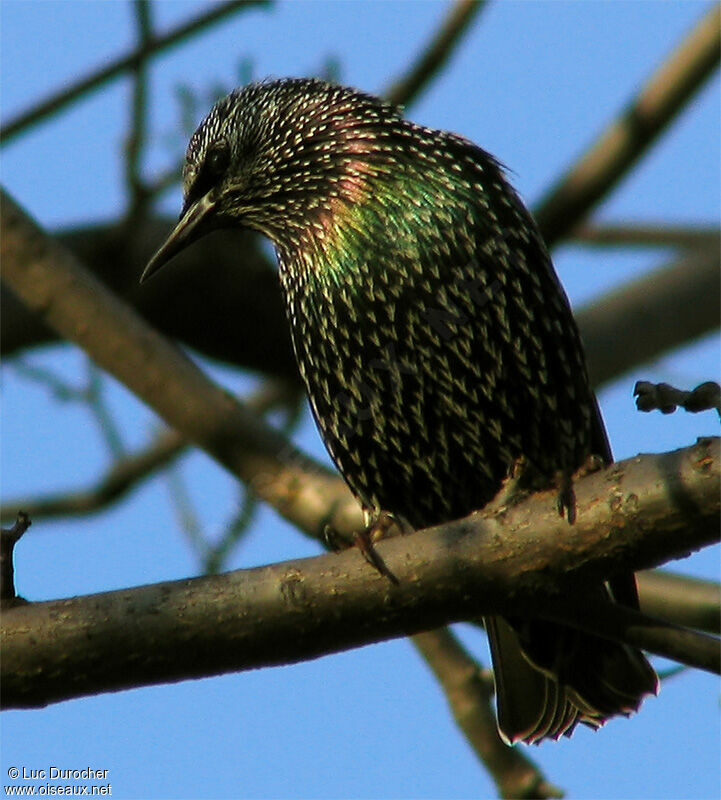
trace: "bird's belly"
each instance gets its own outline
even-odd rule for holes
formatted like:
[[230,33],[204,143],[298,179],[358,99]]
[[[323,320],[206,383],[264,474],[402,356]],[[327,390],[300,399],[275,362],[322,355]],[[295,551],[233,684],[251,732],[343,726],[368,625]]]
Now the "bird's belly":
[[416,528],[463,516],[484,505],[495,495],[510,466],[521,451],[512,442],[514,432],[499,419],[490,419],[488,413],[500,413],[489,404],[485,407],[476,393],[476,404],[469,399],[465,376],[429,369],[411,358],[412,348],[381,357],[350,357],[326,342],[320,344],[315,339],[313,357],[299,357],[314,417],[325,445],[348,485],[366,509],[400,515]]

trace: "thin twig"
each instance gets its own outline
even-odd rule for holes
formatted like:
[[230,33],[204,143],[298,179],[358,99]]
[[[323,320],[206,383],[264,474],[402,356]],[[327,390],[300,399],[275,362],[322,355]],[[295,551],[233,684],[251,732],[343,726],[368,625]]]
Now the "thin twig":
[[472,748],[488,770],[502,798],[561,798],[564,792],[549,783],[538,767],[527,757],[522,749],[509,747],[502,741],[498,733],[495,714],[492,709],[493,681],[489,672],[481,668],[454,634],[447,628],[416,634],[410,639],[433,672],[442,688],[456,723],[463,732]]
[[[58,493],[41,497],[12,500],[0,506],[0,519],[5,522],[13,518],[18,508],[26,509],[30,517],[36,520],[97,513],[123,498],[159,469],[169,464],[182,455],[189,445],[187,439],[175,430],[167,429],[156,436],[150,444],[136,453],[115,461],[111,467],[97,483],[85,489]],[[260,414],[282,405],[295,403],[298,388],[280,381],[268,380],[247,398],[246,403],[249,408]]]
[[204,559],[208,546],[200,520],[200,516],[193,502],[186,482],[182,473],[177,464],[172,464],[169,469],[165,469],[163,477],[166,484],[177,525],[190,549],[197,555]]
[[153,40],[146,48],[133,50],[129,53],[113,60],[105,66],[93,72],[75,84],[49,96],[15,117],[0,129],[0,143],[11,140],[30,126],[55,114],[77,99],[100,88],[126,71],[136,68],[140,62],[165,50],[181,42],[201,30],[242,9],[268,4],[268,0],[230,0],[213,6],[208,10]]
[[0,529],[0,606],[5,608],[13,604],[17,599],[17,595],[14,577],[14,565],[13,561],[14,547],[31,524],[31,517],[24,511],[18,511],[12,528],[6,529]]
[[[148,73],[147,68],[148,56],[140,59],[132,68],[131,125],[126,144],[125,172],[126,182],[130,197],[129,208],[126,217],[130,220],[136,219],[143,214],[150,196],[142,178],[142,160],[147,138],[147,89]],[[151,13],[152,8],[148,0],[134,0],[133,5],[138,41],[137,51],[148,52],[154,40]]]
[[252,523],[259,507],[259,500],[249,487],[243,487],[240,507],[234,518],[226,528],[219,540],[214,544],[206,546],[207,551],[203,559],[203,574],[219,574],[224,568],[231,553],[245,535],[250,532]]
[[651,77],[634,100],[600,136],[590,149],[544,196],[538,204],[535,215],[546,243],[551,247],[567,235],[619,181],[717,68],[721,51],[721,8],[715,3],[693,30]]
[[386,100],[397,105],[408,105],[413,102],[441,68],[451,55],[454,49],[476,15],[485,4],[485,0],[455,0],[449,9],[446,17],[416,61],[405,74],[390,86],[384,94]]
[[116,461],[109,470],[95,485],[83,490],[58,493],[19,501],[13,500],[3,504],[0,508],[0,517],[4,520],[8,519],[18,507],[26,508],[34,519],[67,517],[96,513],[117,502],[159,468],[166,465],[179,456],[188,446],[187,440],[180,434],[172,430],[168,430],[159,435],[151,444],[139,452]]
[[156,197],[174,186],[180,182],[182,174],[182,168],[179,164],[161,173],[149,181],[146,187],[149,196]]
[[87,406],[98,426],[100,433],[112,457],[121,458],[126,455],[126,448],[121,431],[116,423],[105,397],[106,377],[95,365],[92,360],[86,357],[87,385],[84,393]]

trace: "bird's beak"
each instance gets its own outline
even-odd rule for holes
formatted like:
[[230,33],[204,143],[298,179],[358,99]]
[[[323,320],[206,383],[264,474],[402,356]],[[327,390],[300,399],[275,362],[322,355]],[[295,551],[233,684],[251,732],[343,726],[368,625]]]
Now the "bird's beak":
[[184,209],[178,222],[163,244],[147,264],[140,279],[141,285],[177,254],[190,244],[212,230],[212,226],[208,224],[215,208],[215,202],[207,194],[192,203]]

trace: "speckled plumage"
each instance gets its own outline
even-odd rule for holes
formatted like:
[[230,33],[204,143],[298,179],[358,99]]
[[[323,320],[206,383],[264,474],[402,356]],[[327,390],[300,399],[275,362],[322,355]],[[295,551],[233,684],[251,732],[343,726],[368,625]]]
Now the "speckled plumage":
[[[291,79],[253,84],[219,101],[190,140],[184,173],[185,208],[180,223],[148,270],[152,271],[186,244],[214,227],[245,225],[267,235],[275,245],[296,355],[318,428],[333,460],[371,519],[386,511],[419,528],[463,516],[491,501],[517,458],[525,459],[520,483],[531,489],[549,486],[578,469],[591,453],[611,459],[603,427],[587,375],[583,352],[570,308],[533,220],[491,156],[460,136],[416,125],[376,98],[317,80]],[[606,717],[635,710],[644,694],[655,690],[655,677],[641,653],[546,623],[496,619],[488,623],[497,678],[500,726],[510,740],[534,741],[571,732],[578,721],[597,727]]]

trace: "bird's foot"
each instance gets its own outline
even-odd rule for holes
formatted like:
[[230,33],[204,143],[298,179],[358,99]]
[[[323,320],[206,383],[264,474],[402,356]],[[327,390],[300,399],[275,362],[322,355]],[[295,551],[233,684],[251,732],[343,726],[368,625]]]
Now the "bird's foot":
[[524,456],[519,456],[511,465],[507,475],[503,481],[499,490],[495,496],[485,508],[492,511],[497,514],[504,512],[509,507],[519,502],[529,494],[528,489],[522,487],[521,482],[527,467],[527,461]]
[[382,575],[388,578],[392,583],[397,584],[398,580],[385,563],[375,548],[375,544],[382,539],[397,535],[412,532],[412,528],[406,520],[389,512],[381,511],[372,515],[368,512],[366,527],[356,535],[355,542],[367,562],[372,566]]
[[342,536],[331,524],[324,524],[322,532],[322,541],[327,550],[334,552],[340,552],[349,547],[351,543],[347,536]]
[[560,516],[566,518],[569,524],[574,524],[576,517],[576,500],[573,485],[573,478],[571,474],[568,470],[565,469],[556,471],[555,478],[555,484],[558,490],[557,499],[557,509]]
[[605,466],[604,460],[600,455],[594,454],[590,454],[574,474],[573,479],[579,479],[599,471]]
[[376,549],[375,544],[382,539],[401,534],[412,532],[412,528],[404,519],[396,517],[388,512],[379,512],[374,515],[366,511],[366,526],[350,539],[346,536],[341,536],[329,523],[323,527],[323,542],[327,549],[334,552],[340,552],[354,545],[358,548],[366,561],[376,569],[378,573],[388,578],[392,583],[397,584],[398,580],[389,569]]

